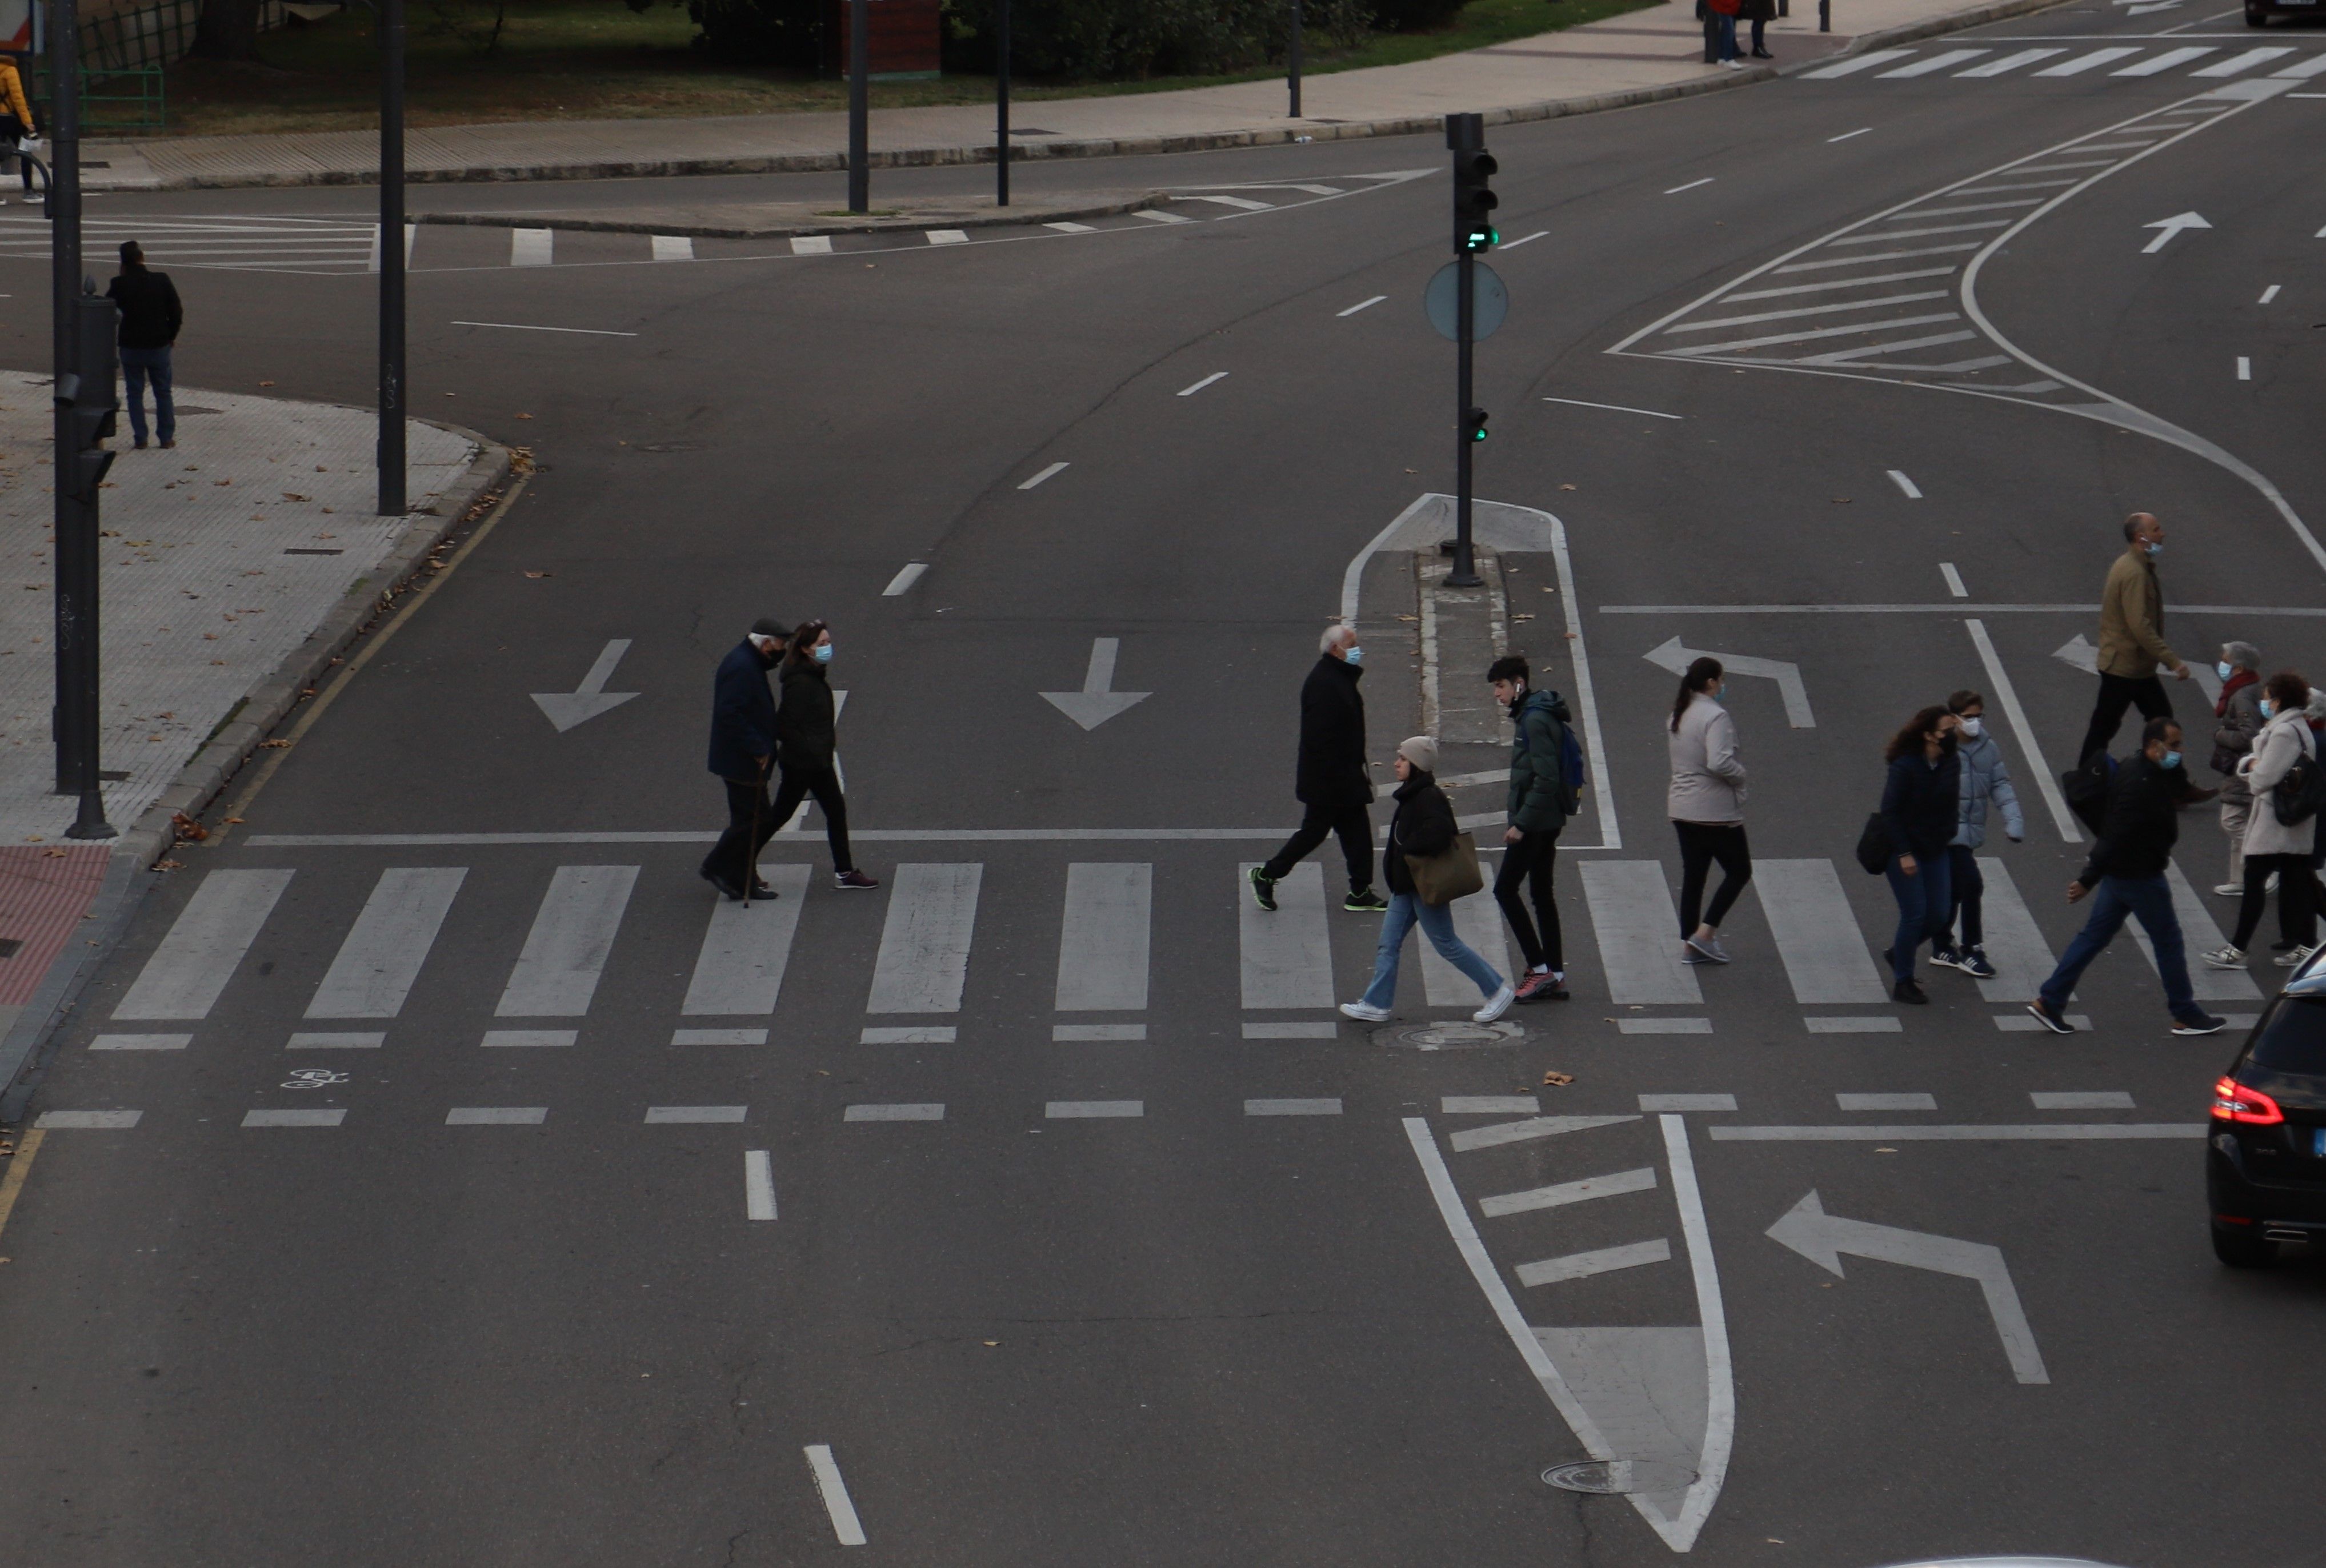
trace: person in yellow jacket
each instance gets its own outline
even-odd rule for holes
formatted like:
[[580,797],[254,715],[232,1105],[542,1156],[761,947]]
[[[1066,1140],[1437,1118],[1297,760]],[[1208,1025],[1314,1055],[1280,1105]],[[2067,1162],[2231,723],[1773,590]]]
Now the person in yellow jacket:
[[18,140],[36,137],[35,122],[14,58],[0,53],[0,174],[5,174],[11,162],[18,164],[26,192],[33,189],[31,169],[15,155]]

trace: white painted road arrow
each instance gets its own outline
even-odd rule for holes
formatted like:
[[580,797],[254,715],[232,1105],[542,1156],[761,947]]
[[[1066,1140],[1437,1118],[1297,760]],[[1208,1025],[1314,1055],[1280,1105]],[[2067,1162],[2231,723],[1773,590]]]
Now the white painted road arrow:
[[2190,211],[2173,217],[2143,225],[2160,231],[2154,239],[2144,247],[2143,254],[2154,254],[2162,250],[2172,238],[2184,230],[2209,230],[2213,227],[2197,212]]
[[1128,710],[1152,693],[1145,692],[1116,692],[1111,690],[1120,642],[1119,638],[1094,638],[1083,689],[1078,692],[1040,692],[1042,696],[1087,732]]
[[1827,1215],[1813,1190],[1766,1231],[1767,1235],[1838,1276],[1844,1276],[1839,1255],[1846,1254],[1972,1279],[1979,1283],[2007,1358],[2020,1384],[2048,1384],[2049,1378],[2001,1251],[1995,1247]]
[[533,693],[533,699],[561,734],[637,696],[637,692],[608,692],[603,690],[630,644],[630,639],[609,640],[573,693]]
[[1646,660],[1677,674],[1683,674],[1697,657],[1708,656],[1720,660],[1726,676],[1743,675],[1772,679],[1777,683],[1791,728],[1815,728],[1815,722],[1798,663],[1723,653],[1710,653],[1685,647],[1676,636],[1643,655]]
[[2079,632],[2068,642],[2054,651],[2052,656],[2089,674],[2098,674],[2098,649]]

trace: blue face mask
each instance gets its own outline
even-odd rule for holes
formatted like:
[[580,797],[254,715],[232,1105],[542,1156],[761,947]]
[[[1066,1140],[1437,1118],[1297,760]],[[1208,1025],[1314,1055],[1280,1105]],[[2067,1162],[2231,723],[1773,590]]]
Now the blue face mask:
[[2218,675],[2225,682],[2232,676],[2236,667],[2226,661],[2217,662],[2216,669]]
[[2160,555],[2163,547],[2161,542],[2150,542],[2144,546],[2147,555],[2152,558]]
[[833,656],[833,645],[828,642],[816,645],[812,651],[813,657],[820,663],[829,663]]
[[1346,663],[1353,666],[1361,666],[1363,662],[1363,650],[1361,646],[1352,645],[1344,651],[1344,659]]
[[2258,700],[2257,709],[2261,718],[2266,720],[2273,717],[2275,710],[2273,701],[2266,697]]
[[2161,765],[2167,770],[2176,769],[2182,765],[2182,756],[2178,750],[2168,750],[2161,760]]

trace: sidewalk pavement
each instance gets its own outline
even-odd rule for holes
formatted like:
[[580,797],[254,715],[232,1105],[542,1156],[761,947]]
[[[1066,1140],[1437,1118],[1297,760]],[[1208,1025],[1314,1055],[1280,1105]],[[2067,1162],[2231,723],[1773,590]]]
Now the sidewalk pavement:
[[54,696],[51,399],[47,378],[0,371],[0,558],[16,562],[0,594],[0,1088],[5,1088],[79,964],[108,923],[84,926],[101,887],[128,895],[174,840],[170,813],[200,810],[374,614],[383,595],[423,564],[429,548],[509,471],[510,453],[468,433],[414,420],[408,428],[410,516],[376,517],[375,417],[369,411],[179,388],[177,448],[129,450],[126,412],[101,505],[101,766],[116,775],[103,786],[107,815],[121,837],[90,844],[63,839],[78,803],[55,793],[51,717]]
[[[1419,62],[1313,76],[1304,82],[1304,120],[1286,118],[1284,83],[1273,79],[1190,90],[1022,102],[1018,113],[1041,127],[1019,131],[1019,158],[1131,155],[1434,131],[1448,112],[1484,111],[1490,125],[1620,107],[1754,81],[1811,60],[2041,10],[2061,0],[1833,0],[1834,32],[1817,32],[1816,0],[1796,0],[1794,14],[1769,25],[1774,64],[1736,72],[1704,64],[1692,0],[1668,3],[1596,23]],[[834,170],[845,166],[846,116],[836,112],[743,116],[500,124],[409,130],[406,139],[407,178],[414,181],[489,181]],[[372,183],[378,174],[376,133],[344,133],[90,142],[85,154],[88,189],[119,190]],[[890,109],[872,116],[871,142],[875,166],[961,164],[992,160],[993,112],[989,105]]]

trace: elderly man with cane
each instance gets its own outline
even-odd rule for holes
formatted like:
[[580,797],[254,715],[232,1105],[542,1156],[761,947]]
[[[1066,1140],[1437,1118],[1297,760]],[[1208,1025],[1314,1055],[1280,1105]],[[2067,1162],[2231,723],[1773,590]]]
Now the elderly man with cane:
[[730,823],[700,867],[700,874],[726,897],[749,903],[753,895],[766,899],[777,895],[757,876],[757,856],[778,826],[768,798],[768,769],[777,747],[777,705],[768,681],[790,636],[790,629],[769,618],[756,620],[744,640],[726,654],[715,675],[708,768],[724,783]]

